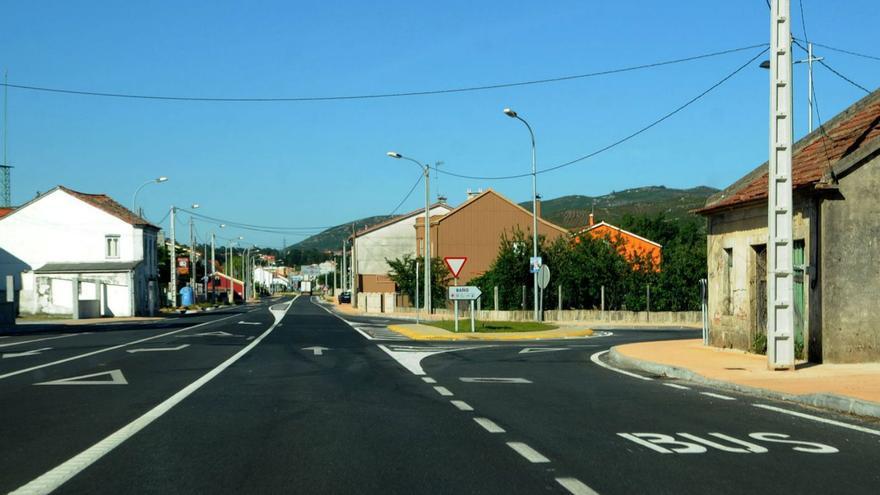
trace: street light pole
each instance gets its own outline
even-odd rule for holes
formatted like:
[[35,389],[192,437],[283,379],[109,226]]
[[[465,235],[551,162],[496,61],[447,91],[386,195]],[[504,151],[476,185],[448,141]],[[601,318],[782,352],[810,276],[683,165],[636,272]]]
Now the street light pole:
[[432,302],[431,269],[430,215],[430,168],[416,160],[392,151],[387,153],[387,156],[397,159],[404,159],[412,162],[419,166],[423,171],[425,179],[425,200],[424,223],[424,240],[425,244],[424,249],[424,289],[423,296],[426,315],[430,315]]
[[176,209],[172,204],[170,212],[170,225],[171,243],[169,264],[170,268],[170,275],[169,290],[171,297],[171,302],[172,308],[177,308],[177,270],[176,251],[175,228],[175,213]]
[[[508,116],[516,119],[520,121],[525,125],[529,132],[531,140],[532,189],[532,196],[533,224],[532,229],[533,251],[533,258],[538,258],[537,241],[537,193],[536,178],[537,174],[536,165],[536,152],[535,137],[532,129],[528,122],[522,118],[514,111],[509,108],[505,108],[504,113]],[[538,273],[534,270],[533,275],[533,316],[535,321],[540,321],[540,317],[538,307]]]
[[147,185],[153,183],[160,183],[165,182],[169,179],[163,175],[159,177],[145,182],[138,187],[135,192],[133,196],[132,205],[132,212],[138,215],[137,208],[137,197],[142,188]]

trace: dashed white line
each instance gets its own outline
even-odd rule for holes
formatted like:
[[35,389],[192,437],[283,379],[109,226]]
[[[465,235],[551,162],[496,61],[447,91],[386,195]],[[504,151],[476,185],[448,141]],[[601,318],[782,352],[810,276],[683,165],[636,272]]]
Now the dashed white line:
[[520,442],[507,442],[508,446],[532,463],[549,463],[550,460],[524,443]]
[[718,399],[731,401],[736,400],[735,398],[723,395],[710,392],[700,392],[700,394],[710,397],[716,398]]
[[592,354],[590,358],[592,362],[600,366],[615,372],[619,373],[639,379],[644,380],[651,381],[651,378],[640,375],[616,368],[609,365],[603,362],[599,359],[602,355],[607,353],[610,351],[606,350]]
[[486,430],[490,433],[505,433],[505,430],[492,421],[487,418],[475,417],[474,420],[476,422]]
[[436,387],[432,387],[442,396],[453,396],[454,394],[449,390],[445,387],[441,386],[434,386]]
[[598,493],[582,482],[574,478],[555,478],[556,481],[573,495],[598,495]]
[[432,384],[437,383],[436,380],[430,377],[422,377],[423,381],[426,383]]
[[690,390],[690,387],[680,385],[673,383],[663,383],[663,385],[669,387],[682,390]]
[[0,348],[21,345],[31,343],[44,341],[65,338],[76,336],[81,334],[65,334],[67,335],[56,336],[30,340],[13,342],[8,343],[4,344],[0,344]]
[[450,401],[455,407],[462,411],[472,411],[474,410],[470,405],[463,401],[457,400],[453,400],[451,401]]
[[760,408],[798,417],[841,427],[874,435],[880,436],[880,431],[860,426],[820,417],[804,413],[798,412],[763,404],[753,404],[754,407]]

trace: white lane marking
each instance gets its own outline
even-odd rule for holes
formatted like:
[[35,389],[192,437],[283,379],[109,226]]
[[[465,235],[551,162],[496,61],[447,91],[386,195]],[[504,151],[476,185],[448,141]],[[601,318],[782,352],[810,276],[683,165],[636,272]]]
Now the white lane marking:
[[336,314],[325,307],[321,304],[316,304],[316,306],[322,309],[332,316],[336,317],[345,323],[356,331],[368,340],[377,340],[372,337],[360,329],[355,326],[355,324]]
[[168,347],[146,348],[132,349],[125,351],[129,353],[150,352],[157,352],[176,351],[181,350],[189,346],[191,344],[182,344],[175,347]]
[[493,377],[460,377],[459,380],[466,383],[487,383],[510,384],[529,384],[534,383],[529,380],[524,378],[515,378]]
[[29,356],[38,355],[44,351],[51,350],[51,347],[44,348],[36,349],[26,351],[9,353],[2,353],[2,359],[21,357]]
[[50,340],[65,338],[73,337],[79,335],[84,335],[82,334],[68,334],[65,335],[35,339],[24,341],[13,342],[4,344],[0,344],[0,348],[8,347],[25,344]]
[[393,345],[387,346],[382,343],[377,346],[394,359],[405,368],[414,374],[421,376],[426,374],[419,363],[425,358],[437,354],[463,350],[487,348],[491,346],[463,346],[457,347],[409,346]]
[[528,347],[519,351],[519,354],[538,353],[547,352],[564,351],[569,349],[565,347],[560,348],[544,347]]
[[594,363],[604,368],[608,369],[612,371],[643,380],[651,381],[652,378],[647,377],[633,373],[613,367],[603,362],[599,359],[602,355],[607,353],[610,351],[606,350],[595,353],[591,355],[590,360]]
[[700,394],[711,397],[723,400],[736,400],[735,398],[723,395],[710,392],[700,392]]
[[[128,383],[120,369],[89,374],[43,382],[33,384],[36,385],[127,385]],[[92,378],[109,375],[110,380],[88,380]]]
[[432,384],[437,383],[436,380],[430,377],[422,377],[423,381],[426,383]]
[[585,484],[575,478],[565,477],[567,478],[555,478],[556,481],[573,495],[598,495],[598,493]]
[[46,494],[53,491],[104,456],[160,417],[249,352],[271,333],[292,305],[292,301],[280,315],[273,311],[276,321],[255,340],[222,363],[141,416],[72,458],[10,493],[12,495]]
[[239,321],[238,324],[241,325],[262,325],[262,323],[258,322],[253,322]]
[[673,383],[663,383],[663,385],[669,387],[682,390],[690,390],[690,387],[680,385]]
[[524,443],[520,442],[507,442],[508,446],[532,463],[549,463],[550,460]]
[[837,426],[874,435],[880,436],[880,431],[860,426],[820,417],[804,413],[789,410],[773,406],[761,404],[753,404],[754,407],[765,409],[802,418]]
[[470,405],[463,401],[457,400],[451,400],[450,402],[457,408],[462,411],[472,411],[474,410]]
[[474,421],[476,422],[486,430],[490,433],[505,433],[505,430],[492,421],[487,418],[477,417],[473,417]]
[[13,376],[71,361],[102,353],[111,351],[125,347],[142,343],[189,330],[218,322],[231,318],[238,315],[231,315],[226,317],[211,321],[157,335],[110,347],[93,351],[47,363],[19,370],[0,375],[0,379],[4,379]]
[[454,394],[449,390],[445,387],[441,386],[435,386],[434,389],[442,396],[453,396]]
[[323,355],[323,351],[332,349],[320,346],[313,346],[311,347],[302,348],[302,350],[311,350],[315,356],[321,356]]
[[216,331],[212,332],[205,332],[196,334],[179,336],[183,338],[188,337],[201,337],[205,336],[228,337],[244,337],[244,335],[234,334],[229,333],[224,331]]

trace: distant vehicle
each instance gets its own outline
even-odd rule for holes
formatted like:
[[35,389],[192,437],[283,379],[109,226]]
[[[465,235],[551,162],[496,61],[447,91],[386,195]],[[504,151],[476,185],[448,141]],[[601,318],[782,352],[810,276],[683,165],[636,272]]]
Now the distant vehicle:
[[351,292],[349,291],[344,291],[338,295],[338,301],[340,304],[351,303]]
[[307,293],[311,295],[312,291],[312,282],[310,281],[301,281],[300,284],[300,293],[305,294]]

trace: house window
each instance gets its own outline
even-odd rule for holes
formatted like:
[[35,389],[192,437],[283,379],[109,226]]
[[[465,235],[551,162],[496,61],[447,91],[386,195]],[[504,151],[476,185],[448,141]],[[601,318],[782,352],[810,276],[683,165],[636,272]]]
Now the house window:
[[119,258],[119,235],[107,235],[105,238],[105,254],[106,258]]
[[734,272],[733,267],[733,248],[723,248],[724,268],[724,272],[722,275],[722,282],[723,286],[722,291],[723,300],[722,304],[725,315],[733,315],[733,295],[732,291],[733,283],[733,276]]

